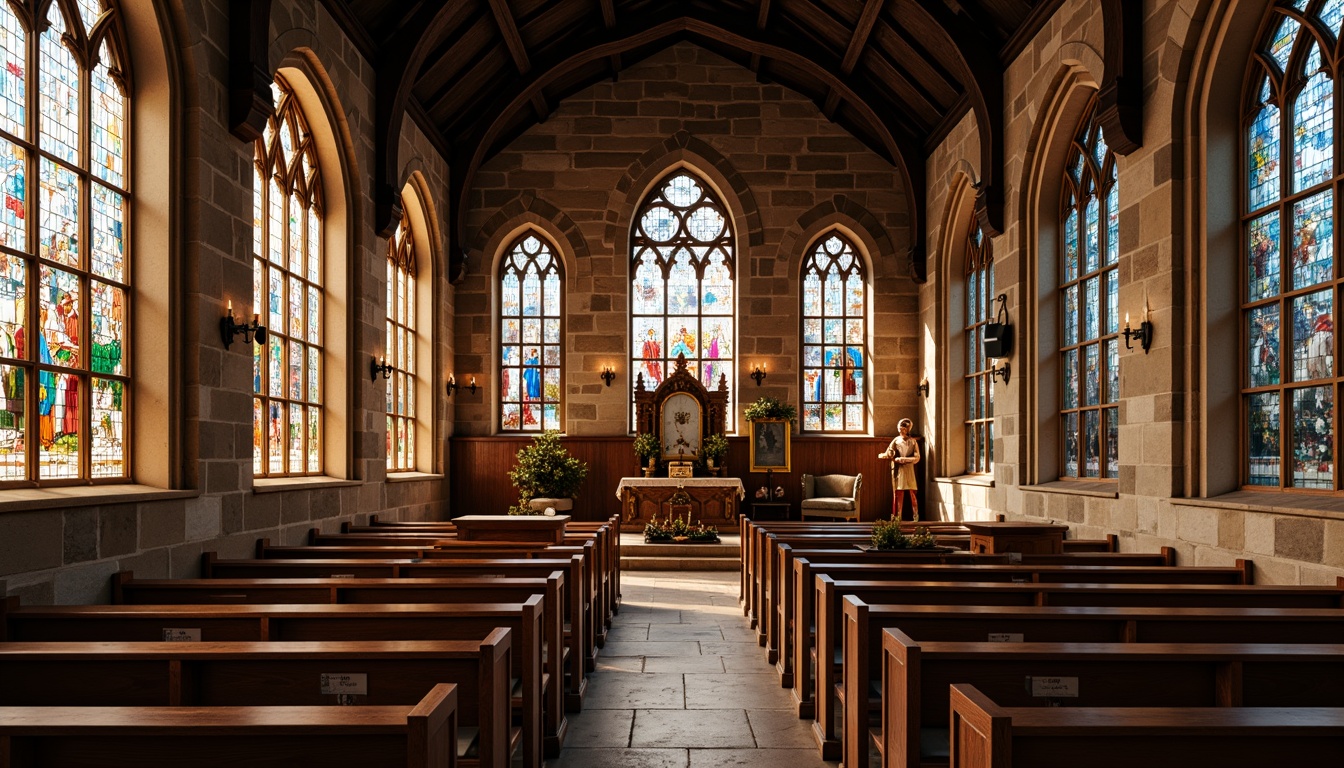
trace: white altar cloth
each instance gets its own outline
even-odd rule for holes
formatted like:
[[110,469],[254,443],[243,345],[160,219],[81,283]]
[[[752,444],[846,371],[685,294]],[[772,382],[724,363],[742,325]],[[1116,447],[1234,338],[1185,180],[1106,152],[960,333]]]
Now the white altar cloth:
[[615,495],[619,499],[624,499],[623,491],[627,486],[632,487],[735,487],[738,499],[745,499],[745,489],[741,480],[737,478],[713,478],[709,477],[677,478],[659,478],[623,477],[620,481]]

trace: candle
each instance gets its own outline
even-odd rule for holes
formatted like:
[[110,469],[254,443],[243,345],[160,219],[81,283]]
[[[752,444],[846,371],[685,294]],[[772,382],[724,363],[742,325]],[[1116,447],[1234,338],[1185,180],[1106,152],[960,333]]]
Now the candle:
[[227,299],[227,312],[230,316],[233,314],[232,309],[232,303],[230,298],[228,301]]
[[1125,316],[1125,327],[1127,330],[1130,326],[1130,319],[1128,311]]

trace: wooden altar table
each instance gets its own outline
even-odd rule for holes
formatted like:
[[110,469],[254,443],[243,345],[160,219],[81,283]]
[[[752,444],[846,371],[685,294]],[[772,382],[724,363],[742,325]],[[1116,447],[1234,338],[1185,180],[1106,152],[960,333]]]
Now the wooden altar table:
[[684,514],[689,507],[691,521],[716,526],[720,531],[731,530],[736,524],[738,500],[745,498],[745,490],[740,478],[652,478],[627,477],[621,479],[615,494],[621,501],[622,531],[640,532],[655,517],[664,518],[674,514]]

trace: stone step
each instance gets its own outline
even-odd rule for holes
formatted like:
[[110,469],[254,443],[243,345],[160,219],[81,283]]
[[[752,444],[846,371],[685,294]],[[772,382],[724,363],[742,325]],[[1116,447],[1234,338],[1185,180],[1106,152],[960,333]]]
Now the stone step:
[[622,556],[645,557],[664,557],[725,558],[740,559],[740,547],[736,542],[715,544],[665,543],[646,544],[641,542],[636,544],[622,544]]
[[667,557],[659,556],[622,556],[621,561],[621,570],[642,571],[737,571],[741,567],[738,558],[718,557],[676,556]]

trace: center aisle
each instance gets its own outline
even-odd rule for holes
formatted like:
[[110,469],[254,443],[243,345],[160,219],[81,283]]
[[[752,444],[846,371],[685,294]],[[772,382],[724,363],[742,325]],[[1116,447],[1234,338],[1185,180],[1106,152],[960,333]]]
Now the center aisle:
[[622,575],[622,604],[591,680],[582,713],[570,716],[570,731],[560,757],[546,762],[547,768],[718,768],[732,766],[755,768],[819,768],[838,765],[820,760],[807,721],[800,720],[779,680],[742,613],[737,596],[739,577],[736,572],[692,572],[624,571]]

